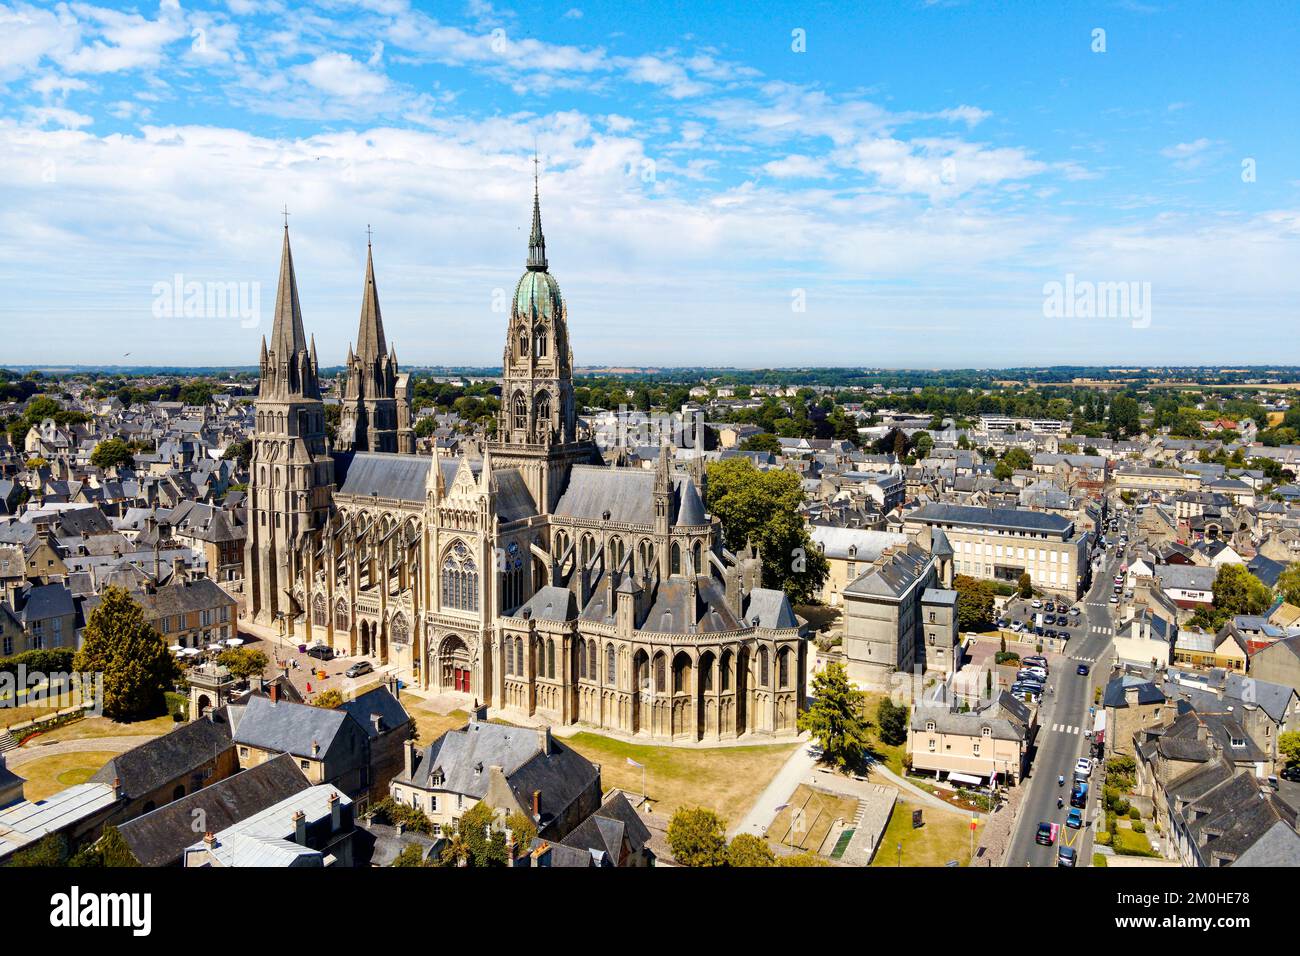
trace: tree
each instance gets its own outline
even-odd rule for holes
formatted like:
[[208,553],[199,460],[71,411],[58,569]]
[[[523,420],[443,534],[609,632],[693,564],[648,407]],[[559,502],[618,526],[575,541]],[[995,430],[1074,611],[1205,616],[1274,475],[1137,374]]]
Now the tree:
[[209,381],[199,380],[188,383],[180,389],[178,398],[184,405],[195,406],[203,406],[211,403],[214,392],[213,386]]
[[808,603],[820,589],[828,574],[829,567],[824,555],[812,542],[799,511],[804,499],[799,475],[783,470],[759,471],[748,458],[734,458],[709,464],[706,488],[706,507],[721,520],[726,545],[733,551],[741,551],[751,539],[755,543],[762,558],[764,586],[785,591],[792,603]]
[[775,865],[775,854],[765,840],[753,834],[742,833],[735,836],[727,849],[727,865],[731,867],[769,867]]
[[453,846],[459,847],[458,852],[463,865],[478,867],[499,867],[507,865],[509,857],[504,829],[495,825],[493,810],[480,800],[457,821],[455,830],[460,839]]
[[246,439],[229,443],[222,456],[223,460],[235,460],[240,468],[245,470],[250,466],[252,451],[252,445],[251,440]]
[[68,858],[66,841],[60,834],[48,834],[36,843],[12,855],[4,865],[8,867],[31,867],[52,868],[64,866]]
[[1279,575],[1276,586],[1279,596],[1287,602],[1293,605],[1300,606],[1300,563],[1291,563]]
[[325,709],[336,709],[344,704],[344,699],[342,693],[337,689],[328,689],[318,694],[311,702],[313,706],[319,707]]
[[426,866],[423,847],[417,844],[412,844],[405,847],[398,855],[390,865],[394,867],[400,867],[405,868]]
[[235,647],[222,652],[217,658],[217,662],[228,669],[233,677],[241,681],[256,676],[262,676],[269,663],[269,659],[265,653],[257,649],[244,647]]
[[420,808],[403,804],[390,797],[386,798],[374,805],[371,811],[371,820],[382,825],[394,826],[400,823],[404,829],[428,835],[432,833],[432,822]]
[[755,452],[765,452],[776,454],[781,453],[781,445],[776,435],[766,432],[761,432],[745,438],[740,444],[740,450]]
[[879,728],[881,741],[889,746],[899,746],[906,742],[908,727],[908,709],[906,705],[896,704],[886,696],[880,700],[877,710],[877,723]]
[[1026,571],[1019,576],[1018,583],[1018,593],[1021,598],[1026,599],[1032,597],[1033,591],[1032,580],[1030,574]]
[[127,843],[115,826],[109,825],[104,828],[99,839],[92,845],[75,854],[68,862],[68,866],[79,867],[133,868],[141,866]]
[[667,832],[667,838],[674,857],[680,865],[692,867],[718,867],[727,865],[727,849],[724,821],[713,811],[699,806],[679,808],[672,817]]
[[537,827],[532,818],[520,810],[516,810],[507,816],[506,827],[510,831],[512,843],[516,853],[526,851],[536,837],[538,832]]
[[132,465],[134,460],[133,454],[127,443],[118,438],[111,438],[98,443],[91,454],[90,463],[101,470]]
[[828,861],[812,852],[806,852],[779,858],[775,864],[779,867],[793,867],[797,868],[810,867],[823,867],[831,865]]
[[994,592],[990,583],[965,575],[957,575],[954,579],[953,585],[958,594],[957,608],[959,629],[963,631],[983,630],[991,625],[993,614]]
[[1300,764],[1300,731],[1289,731],[1278,736],[1278,752],[1285,758],[1288,765]]
[[1252,574],[1242,564],[1226,564],[1219,569],[1213,587],[1213,602],[1211,608],[1199,607],[1191,620],[1193,625],[1209,630],[1217,630],[1232,617],[1243,614],[1262,614],[1272,602],[1272,593],[1266,585]]
[[822,751],[822,759],[840,768],[855,768],[869,746],[868,726],[863,714],[865,695],[851,686],[843,663],[833,662],[813,678],[813,700],[810,706],[796,717],[799,730],[809,732]]
[[1108,418],[1107,429],[1110,437],[1116,440],[1126,436],[1136,435],[1141,429],[1139,414],[1140,410],[1136,399],[1129,395],[1121,394],[1115,396],[1111,404]]
[[114,720],[129,720],[149,717],[165,712],[164,692],[172,686],[178,675],[176,664],[158,632],[144,619],[143,610],[122,587],[109,586],[102,592],[99,605],[92,612],[85,628],[83,642],[73,661],[73,669],[84,674],[103,673],[103,713]]

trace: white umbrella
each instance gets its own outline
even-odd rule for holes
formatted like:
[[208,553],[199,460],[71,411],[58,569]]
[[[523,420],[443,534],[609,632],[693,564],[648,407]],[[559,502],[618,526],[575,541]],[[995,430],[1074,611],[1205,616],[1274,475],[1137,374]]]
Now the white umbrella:
[[175,653],[181,653],[184,649],[181,645],[177,644],[173,644],[168,648],[170,652]]
[[210,643],[207,649],[210,651],[220,651],[224,649],[222,643]]
[[232,647],[241,646],[244,642],[242,638],[236,637],[232,637],[225,641],[225,645]]
[[196,648],[185,648],[180,651],[181,655],[189,657],[199,655],[200,651]]

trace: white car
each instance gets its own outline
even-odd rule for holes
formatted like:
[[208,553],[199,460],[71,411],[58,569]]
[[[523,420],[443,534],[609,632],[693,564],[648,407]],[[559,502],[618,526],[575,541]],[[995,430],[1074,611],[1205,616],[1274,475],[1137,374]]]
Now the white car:
[[1091,775],[1092,767],[1092,761],[1088,758],[1079,758],[1074,769],[1075,774],[1086,778]]
[[1038,609],[1042,607],[1042,601],[1038,599],[1034,599],[1031,603],[1031,607]]
[[1025,666],[1021,668],[1020,674],[1031,674],[1045,681],[1048,675],[1044,668],[1035,666]]

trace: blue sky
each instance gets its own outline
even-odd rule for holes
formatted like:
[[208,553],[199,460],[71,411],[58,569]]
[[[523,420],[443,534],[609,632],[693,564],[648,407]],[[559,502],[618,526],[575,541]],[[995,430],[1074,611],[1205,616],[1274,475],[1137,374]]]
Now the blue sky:
[[[551,267],[567,297],[578,365],[969,365],[1300,363],[1295,332],[1300,291],[1300,7],[1292,3],[1109,3],[837,3],[436,3],[378,0],[27,4],[0,3],[0,267],[5,363],[252,363],[271,316],[282,206],[287,204],[304,313],[325,365],[341,361],[356,333],[369,223],[386,328],[403,364],[495,364],[501,357],[507,300],[525,259],[534,144],[541,155],[542,203]],[[1149,291],[1147,315],[1045,315],[1048,284],[1132,283]],[[238,287],[247,307],[237,315],[162,308],[193,287]]]

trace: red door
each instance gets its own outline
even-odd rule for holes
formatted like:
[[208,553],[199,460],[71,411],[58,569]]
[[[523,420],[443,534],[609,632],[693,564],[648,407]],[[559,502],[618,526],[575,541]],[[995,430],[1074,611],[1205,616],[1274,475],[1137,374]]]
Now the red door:
[[456,691],[470,693],[470,671],[466,668],[454,668],[454,686]]

